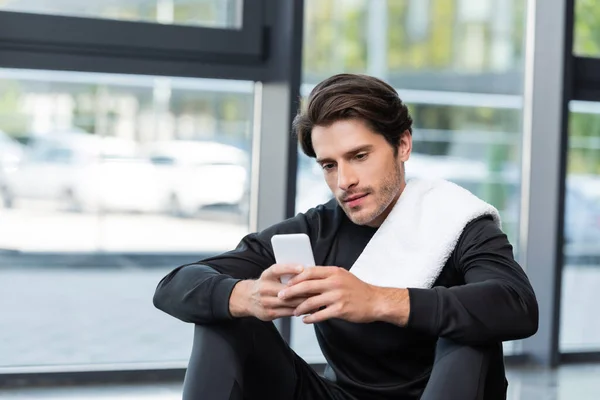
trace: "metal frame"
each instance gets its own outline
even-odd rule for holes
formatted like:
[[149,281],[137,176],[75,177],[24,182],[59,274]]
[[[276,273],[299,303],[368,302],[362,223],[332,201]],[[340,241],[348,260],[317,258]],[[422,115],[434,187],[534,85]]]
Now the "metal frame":
[[212,28],[88,18],[0,11],[0,64],[4,67],[113,73],[213,78],[262,81],[268,80],[272,72],[267,68],[272,58],[269,54],[268,27],[265,17],[268,12],[267,0],[244,0],[242,25],[241,29]]
[[595,362],[600,360],[600,351],[587,350],[563,352],[560,348],[560,328],[563,270],[566,259],[564,241],[564,219],[567,161],[569,149],[569,122],[570,102],[579,100],[600,102],[600,58],[582,57],[573,54],[575,18],[575,0],[530,0],[530,19],[529,23],[531,52],[527,70],[525,108],[526,112],[525,127],[523,181],[525,203],[522,218],[522,239],[526,241],[524,262],[535,289],[540,307],[540,328],[536,335],[522,342],[522,351],[531,361],[551,367],[564,363]]
[[182,382],[185,376],[186,369],[186,365],[180,365],[176,367],[158,367],[144,368],[144,366],[137,366],[133,365],[132,368],[108,369],[110,368],[70,371],[66,369],[61,371],[57,370],[38,372],[27,371],[21,372],[13,372],[5,374],[0,372],[0,388],[5,389],[10,389],[24,387],[30,388],[34,387],[38,387],[86,385],[103,385],[109,383],[115,384],[122,383],[147,383],[170,382]]
[[564,0],[553,0],[535,1],[528,2],[526,67],[525,72],[524,113],[522,163],[522,202],[520,224],[521,260],[526,269],[538,298],[540,323],[537,334],[521,343],[523,352],[531,357],[536,362],[550,367],[558,363],[558,339],[559,319],[557,313],[560,309],[561,265],[562,252],[558,251],[562,242],[562,215],[561,186],[564,174],[562,141],[564,117],[563,84],[564,79],[565,5]]
[[[572,89],[572,94],[566,99],[571,100],[600,101],[600,59],[571,56],[571,61],[573,65],[572,81],[569,82]],[[570,4],[574,0],[568,0]]]
[[162,252],[158,253],[129,253],[107,252],[74,252],[66,253],[50,252],[22,253],[18,251],[0,251],[0,259],[4,265],[11,265],[20,269],[32,267],[37,268],[43,265],[46,268],[75,268],[79,269],[94,268],[112,269],[129,268],[134,265],[143,265],[145,269],[186,264],[208,257],[215,255],[214,253],[185,253],[181,252],[175,253]]
[[600,351],[583,351],[581,352],[565,353],[561,353],[559,359],[561,364],[570,364],[593,363],[600,363]]
[[[584,101],[600,102],[600,58],[583,57],[573,54],[575,21],[575,0],[566,0],[565,23],[566,27],[564,53],[564,63],[565,67],[563,104],[562,108],[563,116],[560,161],[561,165],[560,188],[560,200],[561,206],[559,215],[563,217],[564,213],[566,170],[569,148],[569,122],[570,102],[579,100]],[[561,351],[559,341],[557,340],[555,353],[557,354],[557,363],[587,363],[600,361],[600,349],[596,351],[585,350],[577,351]],[[563,277],[562,272],[565,261],[563,246],[557,246],[559,269],[560,273],[557,277],[556,288],[560,288]],[[562,293],[558,290],[557,295],[555,314],[557,333],[559,328],[560,314],[560,300]],[[562,218],[559,233],[561,239],[563,233]]]
[[227,60],[227,56],[240,60],[246,59],[260,61],[263,51],[261,32],[263,25],[263,14],[260,0],[249,0],[243,8],[243,19],[241,29],[227,28],[213,28],[117,20],[12,12],[0,11],[0,26],[2,26],[2,47],[26,51],[37,49],[44,51],[60,51],[89,54],[102,53],[113,53],[116,57],[132,51],[136,57],[157,57],[166,56],[178,59],[201,59],[208,61]]
[[[295,211],[297,155],[297,144],[290,132],[291,123],[299,106],[300,96],[304,0],[296,0],[287,2],[279,2],[277,7],[273,7],[273,23],[274,31],[279,33],[272,35],[273,45],[274,74],[272,80],[261,85],[259,91],[260,116],[261,126],[253,132],[256,140],[260,135],[260,143],[255,146],[261,154],[259,163],[255,164],[253,173],[259,175],[256,181],[258,190],[253,191],[258,196],[251,208],[257,210],[256,222],[251,223],[251,230],[261,230],[292,216]],[[276,323],[284,339],[288,344],[291,340],[291,318],[282,318]]]

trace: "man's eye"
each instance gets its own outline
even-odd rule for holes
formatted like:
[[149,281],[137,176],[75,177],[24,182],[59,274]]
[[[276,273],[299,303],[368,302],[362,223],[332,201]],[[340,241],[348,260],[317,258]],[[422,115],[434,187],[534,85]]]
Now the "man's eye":
[[357,154],[355,157],[355,159],[360,160],[365,159],[367,157],[367,153],[360,153],[362,154]]
[[333,168],[335,166],[331,163],[327,163],[329,164],[323,164],[322,167],[324,170],[329,170]]

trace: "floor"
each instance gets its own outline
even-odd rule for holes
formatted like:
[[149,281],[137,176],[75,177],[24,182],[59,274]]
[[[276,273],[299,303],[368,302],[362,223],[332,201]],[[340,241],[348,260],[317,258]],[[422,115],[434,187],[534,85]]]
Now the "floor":
[[[589,364],[587,365],[567,365],[554,370],[526,367],[513,367],[508,370],[509,388],[508,400],[600,400],[600,364]],[[69,388],[0,390],[0,398],[4,400],[56,400],[60,399],[69,400],[75,399],[82,400],[177,400],[181,399],[181,383],[164,384],[126,385],[112,385]]]
[[564,365],[554,371],[540,368],[522,367],[512,367],[507,372],[509,384],[509,400],[600,400],[600,364],[578,364],[576,365]]

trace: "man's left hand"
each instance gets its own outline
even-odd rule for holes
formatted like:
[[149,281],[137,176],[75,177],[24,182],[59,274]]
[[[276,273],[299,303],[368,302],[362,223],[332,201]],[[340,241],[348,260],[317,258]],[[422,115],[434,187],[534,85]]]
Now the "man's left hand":
[[337,318],[356,323],[367,323],[377,320],[377,312],[379,297],[379,289],[384,289],[367,284],[345,269],[338,267],[314,267],[306,269],[289,281],[288,287],[279,292],[279,297],[283,299],[300,298],[308,298],[296,308],[294,313],[296,316],[310,314],[303,318],[303,323],[316,323],[332,318]]

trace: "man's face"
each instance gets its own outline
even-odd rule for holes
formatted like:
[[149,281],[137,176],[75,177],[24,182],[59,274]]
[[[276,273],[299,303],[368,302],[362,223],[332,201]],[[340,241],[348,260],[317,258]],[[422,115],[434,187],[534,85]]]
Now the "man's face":
[[412,146],[411,136],[407,133],[403,135],[396,154],[393,148],[383,136],[372,131],[363,121],[352,119],[338,121],[327,127],[315,126],[312,131],[312,142],[318,162],[322,168],[328,186],[347,215],[355,224],[378,227],[386,218],[405,186],[403,163],[408,159]]

